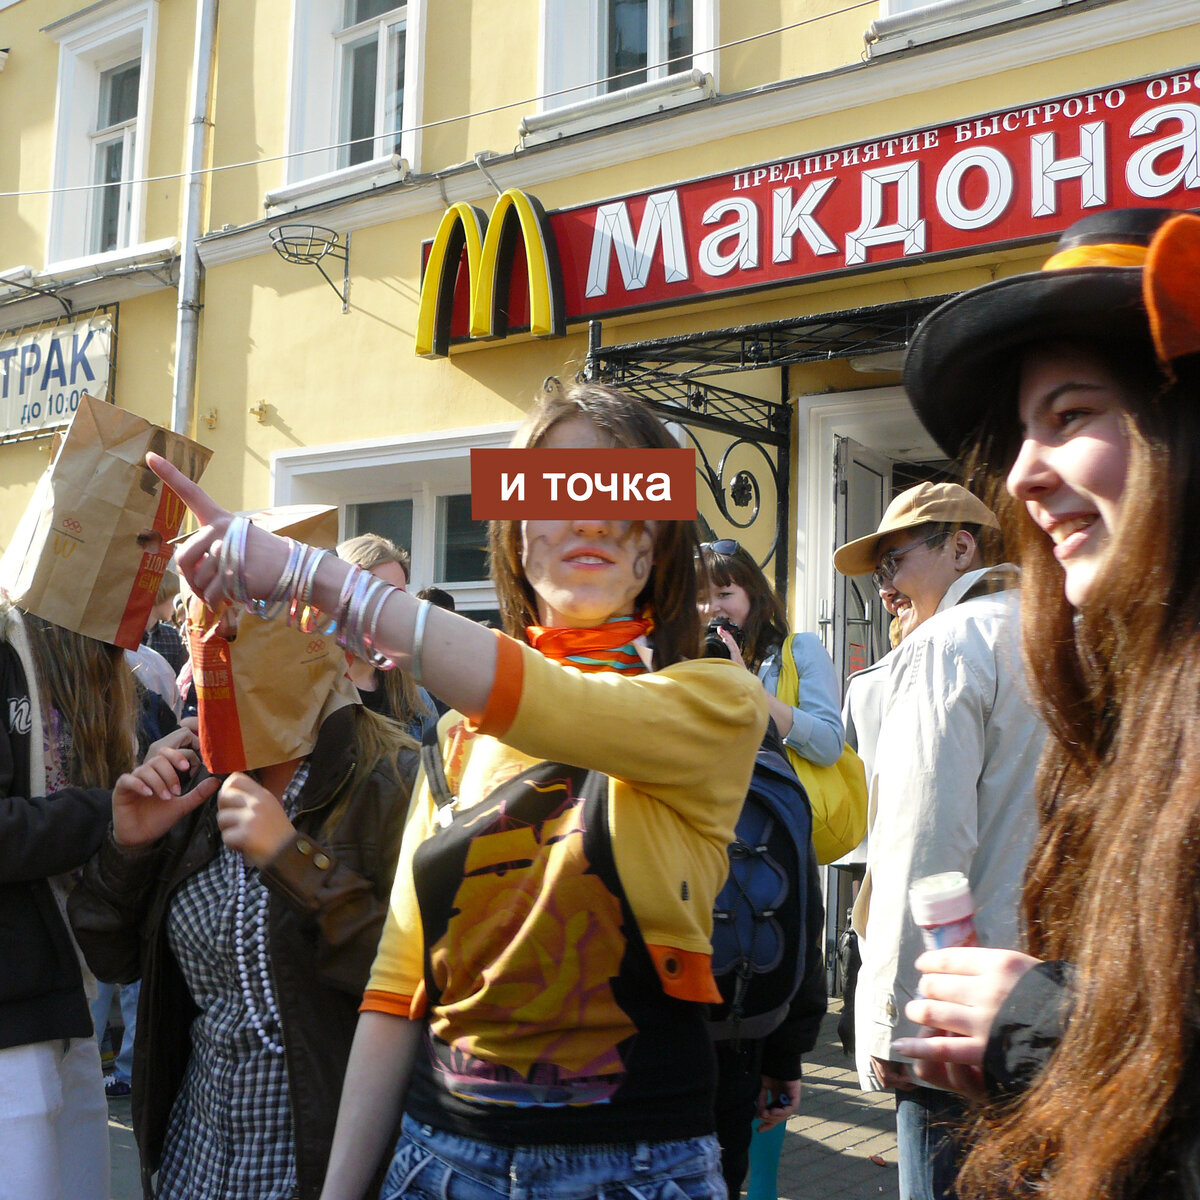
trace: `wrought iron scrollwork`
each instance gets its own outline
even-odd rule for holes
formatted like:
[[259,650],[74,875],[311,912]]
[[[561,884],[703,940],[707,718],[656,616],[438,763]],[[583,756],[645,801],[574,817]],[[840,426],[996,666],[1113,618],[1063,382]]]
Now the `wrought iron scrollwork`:
[[[780,485],[778,465],[773,457],[761,443],[747,438],[737,438],[725,446],[715,466],[704,447],[685,423],[680,426],[694,447],[697,457],[697,474],[700,482],[711,497],[717,514],[736,530],[748,530],[754,527],[762,514],[762,486],[757,475],[744,466],[739,466],[727,483],[727,475],[731,468],[731,457],[742,447],[748,447],[762,457],[766,467],[766,475],[777,495]],[[759,564],[764,569],[774,556],[781,530],[777,522],[773,525],[768,551]],[[749,509],[748,514],[737,510]]]

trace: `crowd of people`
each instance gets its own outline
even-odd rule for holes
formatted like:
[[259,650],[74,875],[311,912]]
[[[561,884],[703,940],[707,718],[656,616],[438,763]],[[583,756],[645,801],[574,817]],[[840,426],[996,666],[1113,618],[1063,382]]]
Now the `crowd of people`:
[[[802,1066],[827,1007],[820,895],[786,935],[808,949],[786,1012],[765,1036],[713,1040],[713,915],[762,746],[828,770],[854,746],[864,765],[870,824],[853,922],[861,947],[853,1040],[862,1087],[896,1093],[900,1200],[1050,1197],[1054,1200],[1200,1200],[1200,1113],[1192,1081],[1200,1050],[1200,764],[1196,737],[1200,578],[1185,532],[1200,509],[1200,218],[1157,210],[1102,212],[1071,227],[1042,271],[1002,279],[947,301],[915,333],[904,378],[916,412],[960,473],[895,496],[874,533],[838,548],[836,570],[872,579],[893,622],[894,649],[842,688],[819,638],[789,631],[786,609],[748,549],[729,537],[701,543],[694,521],[493,520],[488,549],[503,631],[470,621],[446,595],[410,594],[408,553],[374,533],[311,547],[232,514],[157,454],[147,463],[190,509],[199,528],[175,553],[184,594],[160,591],[141,649],[125,653],[0,600],[0,958],[0,1195],[20,1200],[105,1200],[109,1191],[106,1095],[129,1094],[146,1198],[718,1200],[739,1193],[753,1141],[802,1107]],[[606,385],[584,383],[543,393],[513,445],[552,450],[674,448],[670,433],[644,404]],[[975,923],[965,943],[925,951],[907,899],[917,880],[953,871],[969,880]],[[210,692],[214,661],[253,699],[253,730],[223,746]],[[99,1051],[115,985],[127,1010],[123,1050],[106,1085]]]

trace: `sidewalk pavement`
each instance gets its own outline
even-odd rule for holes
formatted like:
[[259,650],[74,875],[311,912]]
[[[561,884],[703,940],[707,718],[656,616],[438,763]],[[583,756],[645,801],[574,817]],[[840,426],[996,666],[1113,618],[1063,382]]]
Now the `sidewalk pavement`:
[[[890,1093],[861,1093],[851,1061],[844,1056],[835,1030],[841,1001],[832,1000],[817,1049],[805,1060],[801,1112],[790,1120],[780,1162],[778,1196],[780,1200],[894,1200],[898,1197],[893,1100]],[[137,1152],[130,1123],[130,1101],[125,1098],[109,1101],[110,1146],[112,1157],[112,1200],[141,1200]]]
[[112,1200],[141,1200],[142,1195],[138,1152],[136,1147],[131,1121],[131,1103],[129,1097],[108,1099],[110,1160],[111,1164],[110,1181]]
[[898,1194],[894,1102],[892,1093],[862,1093],[852,1061],[844,1055],[835,1027],[841,1010],[841,999],[831,999],[817,1047],[805,1060],[800,1112],[789,1120],[779,1168],[778,1200],[896,1200]]

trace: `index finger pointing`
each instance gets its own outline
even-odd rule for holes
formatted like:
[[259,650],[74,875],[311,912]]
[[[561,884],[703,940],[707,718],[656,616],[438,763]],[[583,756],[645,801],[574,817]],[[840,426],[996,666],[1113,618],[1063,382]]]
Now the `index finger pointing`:
[[208,495],[201,487],[186,476],[164,457],[153,452],[147,452],[146,463],[164,483],[175,492],[188,508],[198,519],[202,525],[212,525],[216,519],[230,515]]

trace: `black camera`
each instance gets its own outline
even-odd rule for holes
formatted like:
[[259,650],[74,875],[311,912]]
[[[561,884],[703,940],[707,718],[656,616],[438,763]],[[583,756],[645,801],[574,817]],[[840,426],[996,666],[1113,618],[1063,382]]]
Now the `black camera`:
[[730,634],[741,650],[745,641],[742,628],[727,617],[714,617],[706,626],[704,644],[704,657],[731,659],[731,655],[728,647],[717,631],[723,629]]

